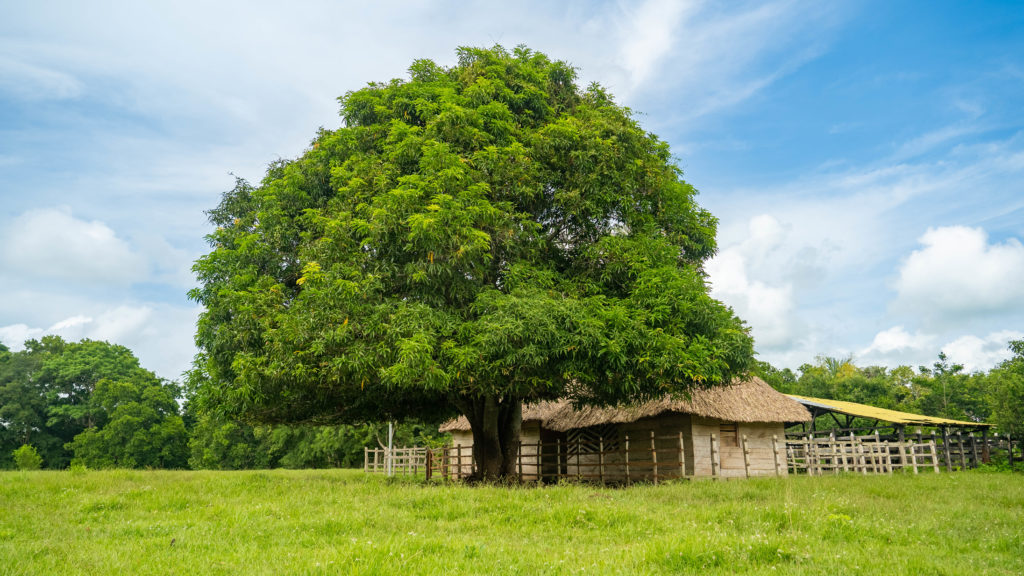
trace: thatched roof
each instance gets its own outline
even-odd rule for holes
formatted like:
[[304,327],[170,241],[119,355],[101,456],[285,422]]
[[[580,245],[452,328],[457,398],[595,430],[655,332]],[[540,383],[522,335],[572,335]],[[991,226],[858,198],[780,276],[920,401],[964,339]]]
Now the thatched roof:
[[[624,405],[602,408],[588,407],[574,409],[568,401],[546,402],[523,405],[523,421],[540,420],[542,427],[559,432],[609,423],[627,423],[669,412],[690,414],[729,422],[770,423],[805,422],[812,420],[810,413],[799,403],[773,389],[761,379],[755,377],[748,380],[729,385],[693,391],[689,399],[667,397],[637,405]],[[470,427],[468,420],[463,416],[444,423],[440,428],[440,432],[469,431]]]

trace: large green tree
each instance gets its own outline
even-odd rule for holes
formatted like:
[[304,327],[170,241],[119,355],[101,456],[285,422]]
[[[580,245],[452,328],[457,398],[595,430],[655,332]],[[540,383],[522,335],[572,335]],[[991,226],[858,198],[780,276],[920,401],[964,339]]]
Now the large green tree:
[[702,263],[715,252],[716,218],[695,203],[696,190],[684,181],[666,143],[642,129],[631,113],[596,84],[579,89],[573,67],[522,47],[510,52],[498,46],[491,49],[462,48],[452,68],[421,59],[410,66],[408,79],[373,84],[340,98],[343,128],[321,131],[301,158],[274,163],[259,186],[240,181],[209,214],[217,229],[208,238],[213,250],[194,265],[201,285],[190,294],[206,308],[197,328],[199,399],[204,408],[257,422],[354,422],[411,415],[426,417],[462,412],[471,421],[479,476],[492,479],[512,474],[523,402],[559,398],[595,404],[637,400],[725,383],[753,367],[752,342],[744,325],[727,307],[709,297]]

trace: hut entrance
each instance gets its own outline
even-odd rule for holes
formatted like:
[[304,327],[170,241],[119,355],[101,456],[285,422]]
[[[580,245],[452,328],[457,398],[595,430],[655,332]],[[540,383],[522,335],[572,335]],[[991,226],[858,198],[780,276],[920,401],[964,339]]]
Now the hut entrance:
[[724,471],[728,470],[745,471],[743,453],[739,440],[738,425],[736,422],[722,422],[719,424],[720,452],[719,457],[724,476]]
[[541,477],[544,482],[557,482],[559,477],[566,474],[566,455],[567,434],[563,432],[558,432],[541,427],[540,432],[540,443]]

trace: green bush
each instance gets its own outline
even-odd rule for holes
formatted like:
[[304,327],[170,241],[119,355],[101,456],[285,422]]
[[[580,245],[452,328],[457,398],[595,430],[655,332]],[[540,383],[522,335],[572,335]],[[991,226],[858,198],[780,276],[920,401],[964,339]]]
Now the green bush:
[[13,451],[13,457],[16,465],[19,470],[37,470],[41,468],[43,460],[34,446],[25,444]]

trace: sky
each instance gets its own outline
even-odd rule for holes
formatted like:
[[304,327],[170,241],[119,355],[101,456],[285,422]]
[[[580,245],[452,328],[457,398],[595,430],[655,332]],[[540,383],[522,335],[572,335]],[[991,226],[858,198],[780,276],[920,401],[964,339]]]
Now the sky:
[[713,294],[749,323],[760,359],[794,369],[818,356],[853,357],[857,365],[930,365],[941,351],[970,370],[986,370],[1008,356],[1007,342],[1024,336],[1024,6],[1013,2],[824,2],[792,0],[757,2],[446,2],[421,0],[406,2],[65,2],[5,3],[0,12],[0,340],[13,349],[45,334],[105,340],[130,347],[158,375],[175,380],[191,365],[198,306],[187,298],[193,261],[209,250],[203,237],[212,230],[204,214],[239,177],[258,182],[271,161],[299,156],[320,127],[339,128],[337,97],[371,82],[405,77],[414,58],[454,65],[456,46],[525,45],[578,67],[582,85],[596,80],[636,113],[643,126],[670,144],[686,180],[700,191],[698,201],[719,219],[719,254],[706,265]]

